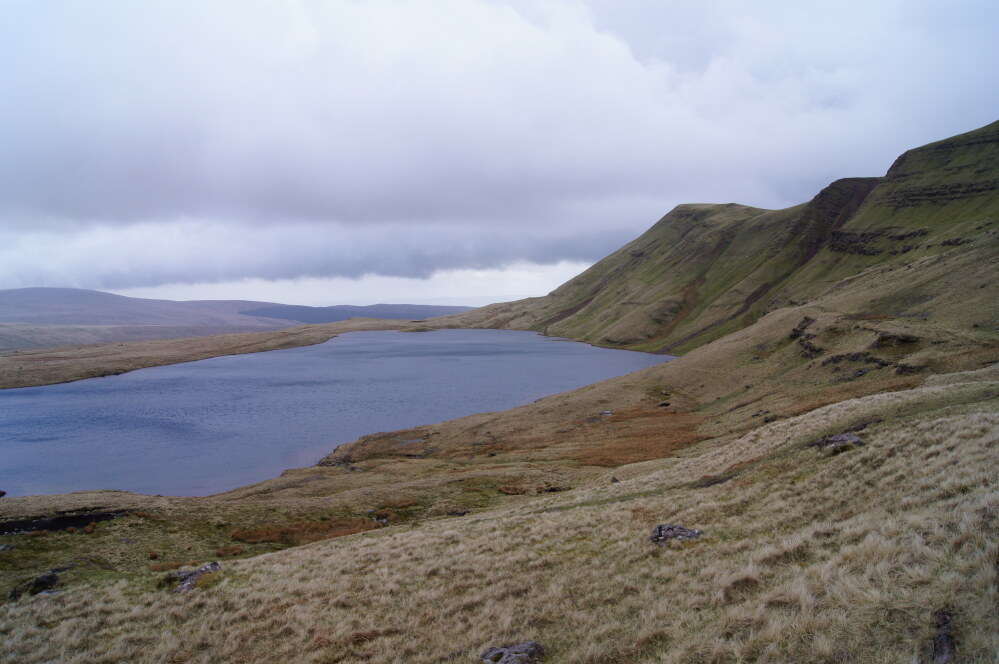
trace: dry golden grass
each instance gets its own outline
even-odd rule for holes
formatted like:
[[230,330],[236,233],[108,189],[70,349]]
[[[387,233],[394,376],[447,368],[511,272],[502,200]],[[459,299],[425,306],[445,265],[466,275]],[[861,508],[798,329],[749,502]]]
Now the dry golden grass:
[[[510,507],[377,530],[227,563],[213,586],[178,596],[156,590],[142,576],[70,586],[58,595],[27,598],[0,607],[0,660],[29,664],[40,662],[473,662],[484,647],[533,638],[545,644],[552,662],[929,662],[940,611],[952,616],[959,662],[994,662],[998,649],[999,477],[994,469],[999,447],[999,371],[990,370],[934,378],[921,388],[863,397],[762,426],[742,436],[697,444],[679,456],[615,468],[619,483],[594,480],[589,488],[512,500]],[[802,443],[876,418],[863,432],[867,445],[830,458]],[[659,549],[646,540],[651,527],[666,520],[705,530],[701,540]],[[735,468],[733,480],[695,490],[691,480]]]

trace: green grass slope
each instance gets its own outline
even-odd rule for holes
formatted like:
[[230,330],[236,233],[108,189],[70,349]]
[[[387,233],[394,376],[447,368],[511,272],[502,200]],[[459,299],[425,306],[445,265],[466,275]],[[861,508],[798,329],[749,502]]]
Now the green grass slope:
[[[737,205],[679,205],[643,235],[545,297],[488,306],[461,320],[470,325],[532,329],[604,345],[651,351],[684,352],[754,323],[769,310],[804,303],[824,294],[838,282],[874,266],[895,266],[991,243],[999,227],[999,121],[975,131],[909,151],[898,159],[884,178],[854,178],[835,181],[808,203],[775,212]],[[928,293],[913,291],[881,304],[892,316],[926,299]]]

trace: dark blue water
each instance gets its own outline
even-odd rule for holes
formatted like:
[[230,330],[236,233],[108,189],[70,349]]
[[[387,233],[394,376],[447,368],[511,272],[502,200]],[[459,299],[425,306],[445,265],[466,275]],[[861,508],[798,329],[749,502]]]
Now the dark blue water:
[[366,434],[428,424],[475,413],[507,409],[546,396],[654,365],[669,357],[599,348],[525,332],[489,330],[443,330],[423,333],[350,332],[318,346],[216,358],[58,385],[0,391],[0,488],[14,496],[97,489],[115,489],[166,495],[207,495],[277,476],[282,469],[311,465],[343,443]]

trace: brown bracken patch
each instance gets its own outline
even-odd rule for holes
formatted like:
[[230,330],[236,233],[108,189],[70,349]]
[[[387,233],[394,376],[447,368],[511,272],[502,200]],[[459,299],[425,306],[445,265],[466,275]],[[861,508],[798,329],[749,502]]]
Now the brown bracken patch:
[[665,457],[704,439],[696,430],[703,420],[700,416],[688,414],[676,414],[640,409],[616,413],[606,421],[614,423],[614,428],[604,427],[578,449],[574,457],[580,464],[608,467],[613,467]]

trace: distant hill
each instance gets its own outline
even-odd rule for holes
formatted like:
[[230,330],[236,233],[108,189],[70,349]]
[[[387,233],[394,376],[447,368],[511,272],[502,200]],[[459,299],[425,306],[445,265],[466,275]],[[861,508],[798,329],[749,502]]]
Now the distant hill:
[[6,349],[176,338],[259,331],[271,331],[302,324],[338,321],[359,316],[374,318],[406,319],[423,318],[466,311],[470,307],[441,307],[417,305],[389,305],[322,307],[306,307],[256,301],[228,300],[177,301],[128,297],[94,290],[38,287],[0,290],[0,349]]
[[240,313],[240,310],[272,305],[272,303],[249,301],[177,301],[128,297],[99,291],[82,289],[35,287],[0,291],[0,323],[16,323],[42,325],[245,325],[275,327],[275,320],[259,319]]
[[326,307],[316,307],[293,305],[275,305],[240,312],[248,316],[300,321],[312,324],[337,322],[356,317],[387,319],[421,319],[466,312],[473,307],[461,306],[414,305],[402,304],[376,304],[364,306],[338,305]]

